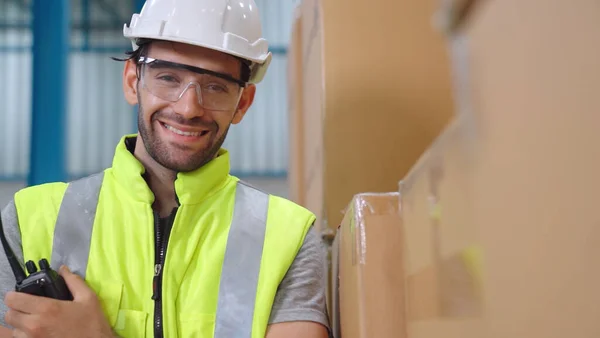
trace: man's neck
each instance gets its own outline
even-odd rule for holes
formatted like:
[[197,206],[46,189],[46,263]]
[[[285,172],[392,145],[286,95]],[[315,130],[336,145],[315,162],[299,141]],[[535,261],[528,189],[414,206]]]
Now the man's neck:
[[135,146],[134,155],[143,165],[146,171],[145,178],[149,187],[154,194],[155,198],[153,209],[159,213],[160,217],[167,217],[177,205],[174,183],[176,177],[176,173],[163,167],[152,158],[148,153],[139,135]]

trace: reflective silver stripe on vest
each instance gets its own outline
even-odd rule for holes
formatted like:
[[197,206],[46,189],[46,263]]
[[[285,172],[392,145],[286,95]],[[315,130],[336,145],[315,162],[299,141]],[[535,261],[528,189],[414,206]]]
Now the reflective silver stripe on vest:
[[[257,288],[265,236],[269,199],[269,195],[239,181],[236,190],[235,201],[232,221],[230,227],[221,275],[215,326],[215,337],[222,338],[251,338]],[[98,199],[104,175],[99,174],[69,183],[64,195],[56,222],[51,263],[53,269],[58,269],[60,265],[65,264],[74,272],[85,278]]]
[[224,260],[221,274],[214,337],[220,338],[224,337],[231,338],[247,338],[251,337],[256,295],[265,234],[269,200],[269,195],[240,182],[237,186],[233,216],[228,238]]
[[69,267],[71,271],[85,278],[91,242],[92,231],[98,202],[99,194],[104,176],[104,172],[78,180],[69,183],[64,194],[56,221],[53,243],[53,247],[51,261],[51,267],[56,270],[63,264]]

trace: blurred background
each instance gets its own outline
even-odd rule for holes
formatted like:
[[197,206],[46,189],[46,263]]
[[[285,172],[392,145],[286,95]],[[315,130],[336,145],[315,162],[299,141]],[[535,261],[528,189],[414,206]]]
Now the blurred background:
[[[0,83],[0,205],[4,205],[16,190],[30,183],[38,183],[45,178],[68,180],[100,171],[110,166],[116,144],[124,134],[137,132],[136,110],[123,99],[122,84],[122,62],[113,61],[110,57],[123,57],[125,52],[131,49],[129,41],[122,36],[123,25],[129,22],[133,13],[139,12],[144,2],[139,0],[49,0],[36,7],[33,0],[0,0],[0,73],[3,79]],[[261,10],[264,32],[274,56],[268,75],[259,86],[255,103],[243,123],[232,127],[225,144],[230,151],[233,174],[243,178],[266,190],[283,196],[287,196],[288,132],[286,74],[287,52],[295,0],[258,0],[257,4]],[[56,95],[65,94],[63,114],[46,106],[34,106],[31,102],[56,102]],[[65,167],[32,160],[31,146],[43,158],[64,159]],[[40,84],[33,93],[34,67],[39,67]],[[64,75],[48,78],[62,63],[67,69]],[[32,125],[32,112],[41,116],[38,120],[44,124]],[[35,52],[41,61],[34,66],[33,57]],[[68,30],[67,41],[61,37],[64,29]],[[52,138],[59,132],[64,136],[61,140]],[[41,13],[38,20],[33,20],[37,9]],[[39,34],[38,43],[34,42],[34,34]],[[44,130],[51,127],[55,130]]]

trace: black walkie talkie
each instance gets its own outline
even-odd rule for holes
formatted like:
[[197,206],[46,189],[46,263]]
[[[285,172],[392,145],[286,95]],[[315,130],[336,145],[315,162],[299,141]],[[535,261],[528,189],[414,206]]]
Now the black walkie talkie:
[[63,278],[57,272],[52,269],[46,259],[39,260],[39,271],[33,261],[26,262],[26,266],[29,276],[26,275],[24,270],[19,261],[10,247],[5,236],[1,216],[0,214],[0,240],[4,249],[8,261],[10,265],[16,280],[16,284],[15,291],[24,293],[62,300],[74,300]]

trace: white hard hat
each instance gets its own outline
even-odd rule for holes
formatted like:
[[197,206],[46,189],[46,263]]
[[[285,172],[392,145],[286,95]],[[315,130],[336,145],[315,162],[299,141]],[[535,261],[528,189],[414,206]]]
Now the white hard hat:
[[137,39],[153,39],[185,43],[199,46],[223,52],[250,61],[250,83],[258,83],[262,80],[271,61],[272,56],[268,49],[268,43],[262,36],[262,29],[258,10],[254,0],[147,0],[139,14],[133,14],[130,25],[124,25],[124,36],[132,40],[134,51],[138,48]]

